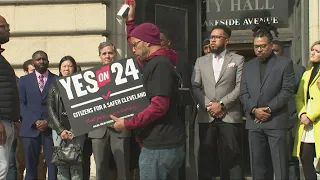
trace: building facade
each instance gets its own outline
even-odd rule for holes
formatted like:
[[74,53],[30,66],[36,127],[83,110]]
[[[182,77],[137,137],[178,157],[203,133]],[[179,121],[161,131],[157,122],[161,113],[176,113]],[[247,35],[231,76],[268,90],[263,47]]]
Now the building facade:
[[[310,44],[320,39],[320,0],[137,0],[136,23],[152,22],[169,32],[169,36],[172,41],[172,49],[188,53],[188,60],[192,65],[198,57],[202,55],[202,42],[209,34],[212,27],[219,22],[229,25],[233,30],[229,49],[245,56],[247,61],[255,57],[252,44],[253,26],[262,20],[275,24],[279,32],[279,37],[275,38],[285,43],[285,54],[297,64],[308,65]],[[7,50],[3,53],[13,66],[18,76],[23,75],[22,63],[31,58],[32,53],[38,50],[42,50],[48,53],[50,64],[50,70],[57,74],[58,63],[63,56],[69,55],[73,56],[82,68],[88,68],[100,64],[98,53],[98,46],[100,42],[110,39],[117,46],[120,57],[131,56],[127,46],[124,22],[116,19],[116,14],[124,1],[114,0],[0,0],[0,15],[4,16],[10,25],[11,33],[11,41],[2,46]],[[192,180],[195,176],[187,176]]]
[[71,1],[61,1],[57,0],[53,1],[49,0],[45,1],[41,0],[15,0],[10,1],[0,1],[0,14],[5,17],[10,25],[11,38],[9,42],[2,46],[6,49],[3,53],[15,69],[17,76],[23,75],[22,67],[22,63],[31,58],[32,54],[38,50],[42,50],[48,53],[50,64],[49,69],[57,74],[58,63],[63,56],[70,55],[74,57],[79,64],[85,68],[93,66],[100,61],[98,55],[98,46],[100,42],[106,40],[105,36],[107,27],[106,22],[106,14],[107,6],[101,1],[97,1],[93,0],[89,1]]
[[[224,23],[232,26],[233,32],[229,49],[244,55],[248,60],[255,56],[252,49],[252,26],[262,19],[275,24],[279,32],[278,40],[284,41],[286,48],[286,55],[298,64],[307,65],[310,44],[320,38],[319,27],[319,0],[229,0],[187,0],[181,1],[159,0],[142,0],[137,2],[137,11],[136,18],[138,23],[146,21],[156,23],[160,28],[168,30],[173,41],[172,48],[189,53],[189,62],[194,63],[195,59],[202,55],[201,43],[208,35],[212,26],[218,23]],[[126,57],[128,53],[124,25],[122,21],[116,19],[115,15],[123,2],[115,0],[5,0],[0,2],[0,14],[7,19],[11,26],[11,41],[3,46],[7,50],[3,53],[10,61],[16,70],[17,75],[22,75],[21,64],[26,60],[30,59],[33,52],[37,50],[43,50],[48,53],[50,62],[50,69],[56,71],[59,60],[66,55],[72,55],[83,68],[91,67],[99,63],[97,46],[102,41],[109,39],[118,47],[120,57]]]

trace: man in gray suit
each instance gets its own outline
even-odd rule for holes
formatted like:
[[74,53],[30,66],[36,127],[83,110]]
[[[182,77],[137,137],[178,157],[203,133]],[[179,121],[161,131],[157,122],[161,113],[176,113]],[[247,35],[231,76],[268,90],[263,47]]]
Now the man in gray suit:
[[[110,166],[111,162],[112,154],[115,161],[117,172],[117,179],[126,180],[130,179],[129,161],[130,155],[130,137],[131,135],[129,131],[120,132],[116,131],[112,128],[108,128],[105,126],[90,132],[87,137],[92,138],[92,148],[95,161],[96,165],[96,180],[105,180],[109,176],[110,178],[110,169],[115,169]],[[109,42],[101,42],[98,48],[100,58],[103,64],[108,64],[115,60],[117,55],[115,46]]]
[[254,50],[257,57],[250,61],[244,64],[241,85],[241,92],[240,99],[243,104],[247,119],[246,122],[246,128],[249,129],[249,141],[251,162],[252,178],[262,180],[269,180],[274,178],[272,168],[268,166],[271,158],[276,180],[288,179],[288,162],[287,137],[289,118],[287,103],[293,97],[294,91],[294,84],[295,78],[293,68],[293,64],[291,60],[282,56],[275,55],[272,51],[272,42],[273,38],[270,29],[276,29],[266,25],[261,24],[255,28],[254,41]]
[[[300,176],[299,161],[297,157],[293,157],[292,154],[294,143],[294,137],[296,129],[295,131],[294,127],[298,121],[298,116],[296,110],[295,100],[295,96],[298,90],[300,82],[305,71],[305,67],[301,66],[302,65],[293,64],[294,71],[295,77],[295,85],[294,94],[293,98],[290,99],[288,103],[289,121],[288,141],[289,151],[288,150],[289,156],[288,166],[289,170],[289,180],[299,180]],[[284,52],[284,44],[278,40],[274,40],[272,49],[275,54],[281,56],[283,56]]]
[[199,105],[199,109],[196,119],[199,124],[199,137],[200,141],[199,156],[199,180],[211,179],[210,173],[213,169],[208,169],[208,161],[212,161],[213,148],[218,145],[220,160],[221,164],[220,179],[244,179],[242,165],[242,146],[241,131],[242,115],[239,97],[240,91],[240,84],[244,59],[242,56],[232,53],[226,49],[231,33],[231,29],[225,25],[217,25],[212,29],[210,40],[211,53],[197,59],[192,77],[192,91],[196,100]]

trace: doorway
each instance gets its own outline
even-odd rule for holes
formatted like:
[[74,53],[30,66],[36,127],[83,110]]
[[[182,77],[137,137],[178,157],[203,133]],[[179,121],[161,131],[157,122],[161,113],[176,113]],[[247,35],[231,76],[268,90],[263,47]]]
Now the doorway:
[[173,47],[172,48],[180,52],[186,53],[186,60],[190,64],[194,64],[194,63],[198,56],[197,54],[198,46],[198,40],[197,33],[198,35],[197,20],[198,17],[197,12],[197,1],[195,0],[173,1],[174,0],[143,0],[140,6],[144,7],[139,7],[141,11],[137,12],[136,10],[136,15],[140,22],[150,22],[156,24],[157,26],[166,30],[172,40]]
[[228,50],[232,51],[233,52],[242,56],[244,56],[245,60],[246,63],[247,61],[251,60],[256,57],[256,56],[253,49],[253,44],[251,43],[243,43],[241,44],[229,44],[228,46]]

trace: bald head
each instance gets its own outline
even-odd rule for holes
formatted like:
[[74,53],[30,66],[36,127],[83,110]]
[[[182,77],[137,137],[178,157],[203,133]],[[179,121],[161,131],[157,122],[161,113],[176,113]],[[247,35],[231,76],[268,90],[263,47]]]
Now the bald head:
[[10,30],[9,25],[4,17],[0,15],[0,44],[3,44],[9,41],[10,32],[9,32]]

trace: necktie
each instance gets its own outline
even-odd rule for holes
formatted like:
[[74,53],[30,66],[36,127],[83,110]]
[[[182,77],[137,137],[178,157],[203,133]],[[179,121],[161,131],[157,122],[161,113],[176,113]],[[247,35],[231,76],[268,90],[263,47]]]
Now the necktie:
[[44,75],[39,75],[38,79],[39,77],[39,83],[38,81],[39,85],[39,88],[42,93],[44,86]]

